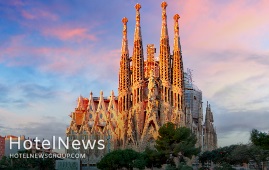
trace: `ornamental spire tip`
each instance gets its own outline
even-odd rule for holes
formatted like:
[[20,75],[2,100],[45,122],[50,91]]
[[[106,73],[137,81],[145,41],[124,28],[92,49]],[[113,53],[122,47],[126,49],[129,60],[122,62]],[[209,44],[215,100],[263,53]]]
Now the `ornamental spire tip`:
[[174,18],[175,22],[179,22],[178,21],[180,17],[179,14],[175,14],[173,18]]
[[161,6],[163,9],[167,9],[166,8],[168,5],[164,0],[161,4]]
[[125,26],[127,24],[128,20],[125,16],[122,20],[122,22]]
[[141,6],[138,2],[135,6],[135,8],[138,12],[141,8]]

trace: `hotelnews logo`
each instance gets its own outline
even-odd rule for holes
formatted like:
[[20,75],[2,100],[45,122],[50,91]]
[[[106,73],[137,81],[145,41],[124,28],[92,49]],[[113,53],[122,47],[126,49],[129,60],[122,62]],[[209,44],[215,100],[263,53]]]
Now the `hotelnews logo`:
[[[96,149],[101,150],[105,149],[105,141],[101,139],[102,140],[79,140],[77,139],[70,141],[69,137],[66,137],[66,139],[61,138],[63,137],[58,137],[52,136],[52,141],[45,139],[41,140],[37,137],[33,139],[27,139],[19,137],[14,138],[10,137],[9,140],[10,158],[84,158],[85,156],[84,154],[76,153],[68,153],[66,154],[54,153],[51,151],[56,149],[60,150],[64,150],[63,149],[67,150],[71,149],[72,150],[91,150]],[[21,151],[24,150],[34,150],[38,152],[40,153],[21,153],[11,152],[14,151]]]
[[[58,147],[56,147],[56,138],[57,137],[53,136],[52,141],[46,139],[41,141],[37,136],[34,140],[32,140],[28,139],[23,141],[23,148],[27,150],[32,149],[34,145],[35,149],[40,150],[42,146],[43,149],[62,149],[61,146],[64,146],[65,149],[70,149],[69,141],[69,137],[66,138],[66,142],[60,137],[58,137]],[[105,149],[105,147],[104,140],[83,140],[81,141],[76,139],[71,142],[71,145],[72,149],[79,150],[82,146],[85,150],[88,149],[95,149],[96,145],[99,150],[101,150]],[[21,149],[21,146],[20,137],[14,141],[13,142],[12,137],[10,137],[10,148],[12,151],[13,145],[17,145],[17,149]],[[41,146],[40,148],[40,144],[41,142]]]

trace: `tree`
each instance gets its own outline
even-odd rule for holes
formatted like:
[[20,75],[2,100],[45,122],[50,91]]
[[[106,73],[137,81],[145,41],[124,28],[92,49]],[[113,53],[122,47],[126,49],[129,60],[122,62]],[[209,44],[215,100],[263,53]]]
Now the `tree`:
[[124,168],[131,169],[136,168],[140,169],[144,169],[144,168],[146,164],[143,158],[143,156],[142,154],[131,149],[127,149],[123,150],[115,150],[105,155],[97,165],[97,168],[104,170],[112,170]]
[[255,162],[257,167],[255,168],[259,169],[262,169],[262,165],[261,163],[266,161],[269,156],[269,152],[260,148],[259,146],[256,146],[252,144],[247,144],[249,145],[240,145],[234,150],[232,154],[233,158],[238,160],[242,162],[249,162],[251,160]]
[[[45,159],[39,158],[22,158],[24,157],[18,158],[9,158],[4,156],[0,162],[0,169],[3,168],[8,170],[9,169],[13,169],[11,170],[18,169],[22,170],[25,169],[36,169],[43,170],[54,169],[55,167],[55,158],[43,158]],[[19,154],[29,154],[33,153],[29,150],[25,150],[21,151],[18,151]]]
[[269,134],[264,133],[257,130],[258,129],[253,129],[251,132],[251,136],[250,138],[252,143],[257,146],[260,146],[262,149],[269,150]]
[[161,168],[163,163],[164,165],[166,160],[163,159],[164,155],[163,153],[162,155],[162,153],[155,150],[153,150],[147,147],[144,152],[143,152],[146,163],[146,167],[149,168],[153,169],[153,167],[160,168]]
[[222,163],[221,166],[218,166],[213,169],[216,170],[235,170],[237,169],[233,168],[232,167],[230,164],[226,163]]
[[203,165],[207,162],[211,162],[213,158],[213,156],[212,152],[208,151],[203,152],[199,157],[199,160],[202,164]]
[[11,164],[11,160],[5,156],[4,155],[0,161],[0,169],[12,169]]
[[258,167],[258,168],[262,168],[262,163],[266,161],[266,156],[268,159],[269,155],[269,134],[262,132],[258,131],[257,129],[253,129],[251,132],[251,136],[250,138],[253,145],[252,144],[251,151],[256,153],[256,158],[253,158],[253,159],[256,163]]
[[157,151],[164,154],[166,160],[170,160],[169,164],[174,164],[173,157],[177,157],[179,156],[191,158],[193,155],[197,155],[200,151],[200,148],[196,148],[195,145],[197,140],[194,134],[192,134],[190,129],[185,127],[181,127],[177,128],[173,123],[169,122],[160,127],[159,131],[159,135],[156,141],[156,143],[155,147]]

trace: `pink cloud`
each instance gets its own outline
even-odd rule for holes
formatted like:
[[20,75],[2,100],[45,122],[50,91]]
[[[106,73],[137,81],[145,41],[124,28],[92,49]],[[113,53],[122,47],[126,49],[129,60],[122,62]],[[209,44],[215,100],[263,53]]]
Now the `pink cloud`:
[[40,31],[42,31],[44,35],[49,36],[53,36],[58,38],[62,40],[70,40],[70,39],[79,41],[84,40],[89,40],[93,41],[97,40],[97,39],[96,35],[88,33],[88,29],[79,27],[77,28],[73,28],[65,26],[66,27],[58,27],[47,29],[49,28],[44,28],[44,29]]
[[35,19],[36,17],[36,16],[24,10],[22,10],[21,13],[24,18],[29,19]]
[[12,1],[8,1],[8,3],[14,6],[22,6],[26,3],[21,0],[14,0]]
[[182,6],[183,9],[181,13],[180,26],[181,29],[187,37],[185,43],[188,42],[189,47],[193,48],[219,49],[223,49],[231,47],[241,47],[252,46],[251,42],[255,41],[256,43],[260,43],[256,40],[261,40],[266,31],[265,28],[268,28],[269,24],[268,23],[269,15],[268,10],[264,7],[269,5],[269,1],[260,1],[256,3],[250,3],[246,1],[226,2],[220,5],[219,4],[209,3],[209,1],[198,2],[190,1],[186,1]]
[[[0,54],[0,62],[12,67],[17,66],[33,66],[38,69],[44,72],[49,72],[60,73],[63,75],[72,75],[77,74],[81,71],[91,71],[91,74],[98,73],[97,77],[98,76],[102,76],[107,77],[108,73],[111,73],[111,71],[117,70],[119,66],[120,52],[120,48],[115,50],[104,49],[100,50],[95,50],[94,46],[87,44],[86,46],[82,44],[80,46],[66,47],[49,47],[45,46],[41,47],[35,47],[25,43],[28,36],[24,35],[18,35],[20,36],[15,36],[3,46],[0,47],[0,50],[4,52]],[[101,62],[109,59],[110,62]],[[85,72],[81,74],[89,74]]]
[[35,9],[26,10],[28,11],[24,10],[21,10],[21,15],[25,18],[29,20],[38,19],[48,20],[52,20],[53,21],[58,20],[59,17],[55,14],[49,11],[45,11],[45,9],[37,8],[33,8]]

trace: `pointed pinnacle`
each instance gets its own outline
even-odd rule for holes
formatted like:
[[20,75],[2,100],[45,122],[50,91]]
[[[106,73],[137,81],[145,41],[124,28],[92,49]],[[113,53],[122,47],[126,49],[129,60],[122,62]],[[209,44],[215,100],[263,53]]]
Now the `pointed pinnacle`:
[[167,9],[166,8],[168,5],[164,0],[161,4],[161,6],[163,9]]
[[141,6],[138,2],[135,6],[135,8],[138,12],[141,8]]
[[122,19],[122,22],[125,26],[127,24],[128,20],[129,19],[125,17]]
[[179,22],[178,21],[180,17],[179,14],[175,14],[173,18],[174,18],[175,22]]

